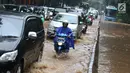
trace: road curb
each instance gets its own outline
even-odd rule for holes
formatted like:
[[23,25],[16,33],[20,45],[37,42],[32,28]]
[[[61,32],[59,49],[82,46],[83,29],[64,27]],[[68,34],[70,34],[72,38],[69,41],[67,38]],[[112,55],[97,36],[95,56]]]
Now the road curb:
[[88,68],[88,73],[93,73],[94,71],[94,67],[93,69],[95,60],[96,49],[98,42],[99,38],[98,40],[99,36],[99,31],[100,27],[99,24],[99,20],[98,22],[98,28],[97,29],[95,41],[96,41],[93,46],[91,54],[90,62],[89,63],[89,68],[88,66],[89,70]]

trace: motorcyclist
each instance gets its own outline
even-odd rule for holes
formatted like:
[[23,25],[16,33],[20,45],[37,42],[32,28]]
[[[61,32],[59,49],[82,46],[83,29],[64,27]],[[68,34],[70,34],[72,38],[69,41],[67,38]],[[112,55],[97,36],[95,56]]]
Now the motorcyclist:
[[82,17],[81,22],[82,20],[85,26],[83,30],[82,31],[83,34],[87,34],[86,33],[88,26],[86,19],[86,15],[85,17],[82,13]]
[[93,22],[94,18],[92,13],[89,13],[85,18],[85,20],[88,26],[89,24],[91,26]]
[[87,17],[90,18],[92,19],[93,22],[94,19],[93,14],[91,14]]
[[74,50],[74,38],[72,32],[73,31],[69,28],[68,27],[68,21],[67,20],[63,21],[62,25],[64,25],[56,29],[55,33],[54,44],[54,48],[56,51],[57,53],[58,51],[57,46],[58,46],[56,42],[57,36],[57,34],[64,33],[62,34],[67,34],[68,36],[66,40],[66,44],[64,45],[65,49],[65,52],[68,53],[70,48],[73,48]]

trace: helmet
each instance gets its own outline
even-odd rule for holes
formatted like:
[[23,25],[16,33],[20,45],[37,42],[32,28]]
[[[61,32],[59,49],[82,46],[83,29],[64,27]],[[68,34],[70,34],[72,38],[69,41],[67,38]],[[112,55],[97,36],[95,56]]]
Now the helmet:
[[63,27],[65,27],[65,29],[68,25],[68,20],[64,20],[63,23]]
[[68,23],[68,20],[64,20],[63,23]]

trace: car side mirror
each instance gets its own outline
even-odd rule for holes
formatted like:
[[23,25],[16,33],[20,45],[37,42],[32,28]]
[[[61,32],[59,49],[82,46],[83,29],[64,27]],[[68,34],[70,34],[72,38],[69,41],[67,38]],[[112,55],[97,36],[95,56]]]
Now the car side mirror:
[[37,37],[37,33],[32,31],[31,30],[28,34],[28,37],[31,39],[36,39]]

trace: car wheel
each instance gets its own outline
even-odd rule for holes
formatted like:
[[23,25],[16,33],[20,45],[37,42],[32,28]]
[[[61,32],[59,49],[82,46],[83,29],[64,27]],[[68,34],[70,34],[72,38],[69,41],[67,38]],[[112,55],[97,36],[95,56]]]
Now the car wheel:
[[40,62],[42,60],[43,50],[44,45],[43,44],[40,50],[39,57],[38,55],[37,61]]
[[40,51],[38,59],[38,62],[41,62],[42,58],[43,53],[42,55],[42,53],[44,52]]
[[23,73],[23,65],[21,64],[17,64],[11,72],[12,73]]

